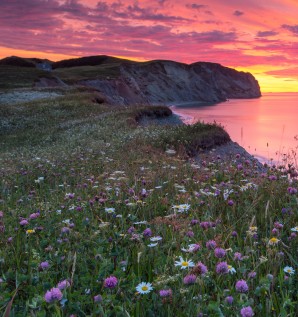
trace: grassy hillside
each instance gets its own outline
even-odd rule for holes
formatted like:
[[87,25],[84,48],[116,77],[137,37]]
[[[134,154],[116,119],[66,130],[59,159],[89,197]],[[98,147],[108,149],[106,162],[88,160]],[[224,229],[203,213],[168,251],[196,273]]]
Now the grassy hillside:
[[57,76],[67,84],[72,84],[76,83],[81,80],[96,79],[113,78],[117,78],[120,74],[119,68],[120,64],[114,63],[112,64],[107,64],[96,66],[80,66],[68,68],[58,68],[53,71],[53,75]]
[[295,176],[295,168],[287,166],[260,170],[253,160],[233,153],[225,160],[215,154],[201,150],[229,141],[229,136],[220,126],[199,123],[193,126],[140,125],[141,117],[170,117],[171,113],[166,107],[151,107],[119,108],[97,103],[95,93],[79,90],[49,101],[38,101],[24,104],[0,106],[0,162],[1,168],[0,207],[0,311],[6,316],[153,316],[158,317],[171,316],[294,316],[297,309],[297,232],[298,214],[297,179],[289,183],[290,175]]
[[0,65],[0,90],[12,89],[21,88],[29,88],[33,87],[34,83],[40,79],[38,78],[45,77],[52,77],[48,72],[34,68],[30,67],[25,67],[5,65]]

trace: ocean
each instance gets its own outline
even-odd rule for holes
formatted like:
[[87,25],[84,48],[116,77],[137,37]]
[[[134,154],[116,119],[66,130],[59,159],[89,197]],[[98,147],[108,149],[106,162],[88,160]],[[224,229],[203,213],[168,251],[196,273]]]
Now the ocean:
[[298,156],[298,93],[264,93],[261,98],[253,99],[233,99],[221,103],[210,105],[206,105],[198,103],[173,105],[171,108],[175,114],[180,115],[185,123],[192,124],[198,121],[209,123],[215,122],[222,125],[230,135],[231,139],[243,147],[251,154],[263,162],[269,162],[282,163],[285,157],[289,155],[293,156],[296,152]]

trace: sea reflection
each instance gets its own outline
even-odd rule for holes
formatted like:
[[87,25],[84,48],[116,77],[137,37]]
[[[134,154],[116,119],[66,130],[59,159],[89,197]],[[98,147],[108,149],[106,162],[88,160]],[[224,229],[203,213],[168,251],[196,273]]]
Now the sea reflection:
[[171,108],[176,113],[183,116],[185,122],[191,124],[198,121],[211,122],[216,122],[223,125],[233,140],[237,142],[247,150],[247,151],[263,161],[273,161],[278,163],[282,163],[283,158],[288,155],[293,155],[292,151],[297,151],[298,143],[297,137],[298,133],[298,93],[268,93],[257,99],[236,99],[213,105],[192,104],[184,105],[176,105]]

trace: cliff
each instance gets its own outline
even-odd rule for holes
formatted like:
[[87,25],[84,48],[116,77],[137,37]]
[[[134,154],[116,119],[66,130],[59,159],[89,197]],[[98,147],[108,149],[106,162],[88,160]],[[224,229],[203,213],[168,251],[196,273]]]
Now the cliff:
[[106,101],[112,104],[126,105],[131,104],[163,104],[191,102],[198,102],[213,103],[232,98],[256,98],[261,96],[259,84],[251,74],[237,71],[215,63],[201,62],[194,63],[189,65],[172,61],[159,60],[146,62],[136,62],[102,55],[65,60],[57,62],[32,58],[28,59],[16,57],[6,58],[0,61],[0,70],[8,76],[10,71],[15,81],[18,74],[22,74],[22,82],[26,82],[26,73],[34,83],[34,87],[60,87],[80,85],[95,88]]
[[117,78],[111,79],[94,79],[81,81],[80,84],[92,87],[100,91],[107,99],[110,103],[133,104],[141,103],[150,104],[189,102],[201,101],[199,102],[217,102],[232,98],[256,98],[261,96],[260,88],[258,83],[254,77],[249,73],[240,72],[220,65],[212,63],[200,62],[189,65],[170,61],[153,61],[144,63],[122,63],[120,66],[120,74]]

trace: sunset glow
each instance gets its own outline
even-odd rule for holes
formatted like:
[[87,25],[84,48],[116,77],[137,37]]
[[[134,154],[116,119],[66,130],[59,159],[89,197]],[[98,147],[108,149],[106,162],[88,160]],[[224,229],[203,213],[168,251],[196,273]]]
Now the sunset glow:
[[54,61],[74,57],[103,54],[138,60],[166,59],[187,63],[202,61],[214,62],[241,70],[251,72],[259,81],[262,92],[298,91],[298,0],[272,0],[268,1],[252,0],[211,0],[205,1],[183,0],[178,2],[173,0],[138,1],[130,0],[125,1],[111,0],[101,1],[93,0],[0,0],[0,58],[13,55],[25,57],[34,57],[47,58]]

